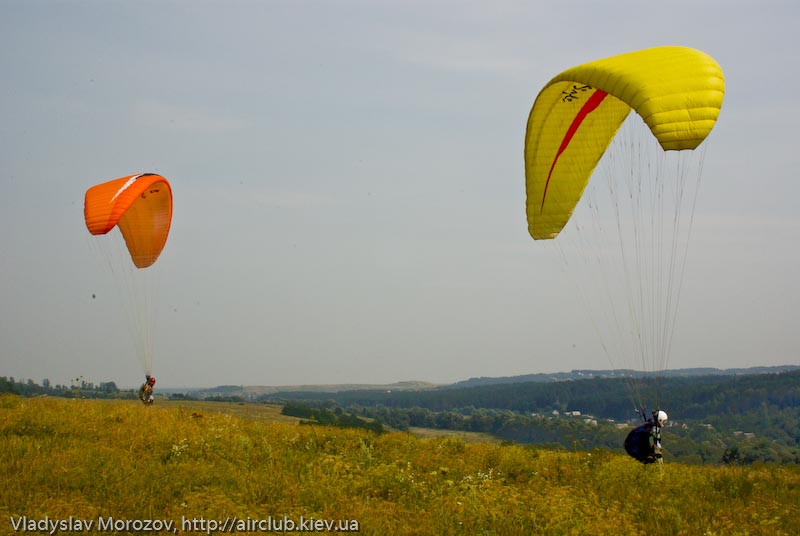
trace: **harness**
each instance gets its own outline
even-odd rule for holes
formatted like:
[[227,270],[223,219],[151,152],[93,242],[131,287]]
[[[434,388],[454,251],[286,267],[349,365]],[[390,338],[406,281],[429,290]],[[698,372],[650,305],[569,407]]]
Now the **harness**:
[[[653,438],[653,454],[656,460],[660,461],[662,457],[661,432],[661,427],[660,423],[656,420],[654,420],[654,425],[652,429],[651,434]],[[655,411],[654,416],[655,418]]]
[[658,410],[653,411],[651,418],[648,419],[644,407],[636,411],[642,418],[643,424],[631,431],[626,438],[625,443],[625,449],[627,453],[639,461],[645,464],[657,462],[661,462],[662,456],[661,433],[661,425],[658,419]]

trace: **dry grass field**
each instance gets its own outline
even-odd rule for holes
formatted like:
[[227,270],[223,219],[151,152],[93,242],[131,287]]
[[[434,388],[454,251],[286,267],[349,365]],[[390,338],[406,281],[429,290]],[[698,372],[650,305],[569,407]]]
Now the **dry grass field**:
[[140,534],[152,529],[165,534],[358,532],[371,535],[481,535],[800,535],[800,468],[793,466],[714,467],[667,464],[662,468],[644,467],[626,457],[602,451],[569,453],[453,437],[423,438],[404,433],[374,434],[368,431],[297,425],[296,420],[281,415],[277,406],[183,402],[160,404],[147,408],[133,401],[101,401],[0,396],[0,533],[93,533]]

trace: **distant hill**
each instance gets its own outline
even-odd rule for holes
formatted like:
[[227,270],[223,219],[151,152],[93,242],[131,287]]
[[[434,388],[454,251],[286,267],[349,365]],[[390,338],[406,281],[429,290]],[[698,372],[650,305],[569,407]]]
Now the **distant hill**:
[[226,397],[240,397],[248,400],[255,399],[261,396],[287,392],[300,392],[320,394],[329,393],[368,391],[391,392],[428,390],[438,387],[434,383],[418,381],[402,381],[389,384],[331,384],[272,386],[245,386],[227,385],[210,388],[188,389],[176,389],[171,391],[188,393],[197,398]]
[[[576,370],[568,372],[544,373],[499,377],[476,377],[446,385],[439,388],[460,388],[486,385],[537,382],[565,381],[598,378],[616,378],[642,376],[644,372],[624,369],[610,370]],[[663,372],[664,377],[722,376],[729,375],[747,375],[775,373],[800,370],[800,366],[788,365],[781,366],[767,366],[744,368],[721,369],[715,368],[689,368],[668,370]]]
[[[379,392],[383,393],[417,391],[457,389],[482,386],[536,382],[541,383],[606,378],[610,379],[637,376],[641,376],[643,372],[625,369],[611,370],[599,370],[578,369],[567,372],[541,373],[500,377],[476,377],[449,384],[438,384],[422,381],[402,381],[389,384],[318,384],[273,386],[255,385],[225,385],[208,388],[164,388],[159,391],[166,394],[185,393],[197,398],[227,397],[237,397],[247,400],[253,400],[266,395],[307,393],[314,394],[354,392]],[[689,368],[668,370],[663,373],[664,377],[688,377],[750,375],[776,373],[800,370],[800,366],[790,365],[726,369],[710,368]]]
[[[631,401],[630,378],[589,376],[584,374],[581,379],[553,381],[523,381],[455,386],[413,391],[343,391],[336,393],[285,392],[265,396],[260,401],[277,403],[298,402],[313,408],[341,409],[350,414],[373,419],[394,429],[429,428],[490,434],[507,441],[538,444],[557,444],[564,448],[590,449],[596,447],[620,450],[626,429],[641,422]],[[658,385],[661,407],[671,415],[668,427],[670,457],[688,463],[800,463],[800,437],[797,433],[797,424],[800,420],[800,367],[771,367],[767,369],[748,369],[744,372],[709,374],[688,371],[652,381],[636,379],[635,383],[646,390],[648,382]]]

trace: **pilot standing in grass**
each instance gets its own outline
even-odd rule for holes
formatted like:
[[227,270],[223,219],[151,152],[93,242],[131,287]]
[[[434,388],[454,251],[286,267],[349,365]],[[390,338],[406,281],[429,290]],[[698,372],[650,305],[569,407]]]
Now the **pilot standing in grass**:
[[[645,464],[653,463],[661,460],[662,456],[661,436],[660,433],[661,428],[666,422],[668,418],[666,412],[660,410],[653,412],[652,417],[630,432],[626,438],[624,444],[625,449],[628,454],[642,463]],[[642,409],[641,414],[644,420],[644,410]]]
[[155,382],[155,378],[147,374],[145,383],[142,384],[139,391],[139,397],[143,404],[148,405],[152,405],[154,402],[154,398],[153,393]]

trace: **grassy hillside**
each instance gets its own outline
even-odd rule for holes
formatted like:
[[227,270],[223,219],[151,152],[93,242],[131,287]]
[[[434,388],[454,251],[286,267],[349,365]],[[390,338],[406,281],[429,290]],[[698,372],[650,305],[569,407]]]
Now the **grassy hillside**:
[[163,405],[147,408],[130,401],[97,401],[3,396],[0,405],[0,534],[12,534],[13,523],[79,519],[108,522],[151,519],[172,521],[178,534],[209,533],[211,522],[232,523],[239,533],[266,534],[267,523],[295,523],[295,530],[322,527],[327,520],[340,528],[359,528],[362,534],[643,534],[750,534],[800,534],[800,470],[797,466],[705,467],[668,464],[661,471],[609,452],[567,453],[449,438],[422,439],[403,433],[376,435],[366,431],[295,425],[269,418],[267,411],[239,409],[237,416],[190,405]]

